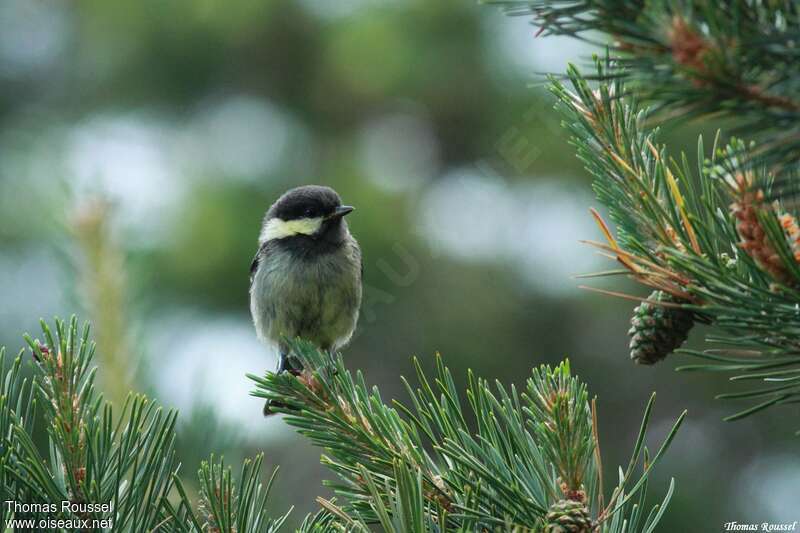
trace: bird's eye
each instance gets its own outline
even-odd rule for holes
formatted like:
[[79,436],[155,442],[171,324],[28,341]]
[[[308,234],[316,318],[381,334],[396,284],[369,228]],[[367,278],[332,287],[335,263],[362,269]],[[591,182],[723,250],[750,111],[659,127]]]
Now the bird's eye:
[[315,214],[315,210],[312,208],[306,208],[304,212],[304,217],[307,218],[314,218]]

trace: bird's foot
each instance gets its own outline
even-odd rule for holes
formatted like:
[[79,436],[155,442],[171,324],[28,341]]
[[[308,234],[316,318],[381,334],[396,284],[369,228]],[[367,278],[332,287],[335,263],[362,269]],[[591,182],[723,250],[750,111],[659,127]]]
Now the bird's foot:
[[295,365],[292,365],[290,360],[291,356],[287,355],[282,355],[280,359],[279,365],[276,371],[276,374],[281,374],[287,372],[293,376],[297,376],[302,373],[302,369],[298,369]]

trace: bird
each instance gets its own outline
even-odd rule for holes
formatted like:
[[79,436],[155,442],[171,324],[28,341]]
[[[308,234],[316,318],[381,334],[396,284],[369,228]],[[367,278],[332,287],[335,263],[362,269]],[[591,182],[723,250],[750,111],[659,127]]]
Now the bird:
[[[278,349],[279,357],[277,374],[287,371],[297,375],[302,370],[293,364],[286,339],[303,338],[332,355],[348,343],[356,330],[362,298],[362,258],[359,244],[349,231],[345,218],[355,207],[342,204],[339,194],[329,186],[307,185],[290,189],[278,198],[265,213],[258,241],[258,248],[250,268],[250,310],[257,335],[260,340]],[[273,413],[268,401],[264,408],[264,417]]]

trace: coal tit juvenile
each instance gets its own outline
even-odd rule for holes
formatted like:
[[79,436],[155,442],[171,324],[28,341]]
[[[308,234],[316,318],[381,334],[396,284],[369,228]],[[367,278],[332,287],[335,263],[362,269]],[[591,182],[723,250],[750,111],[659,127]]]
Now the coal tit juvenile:
[[[320,186],[302,186],[287,191],[267,210],[259,238],[259,247],[250,269],[250,309],[258,338],[278,348],[280,360],[277,371],[299,372],[290,360],[289,351],[282,339],[300,337],[331,353],[341,349],[351,338],[356,328],[362,296],[362,267],[360,246],[350,233],[344,217],[355,209],[342,204],[340,197],[332,188]],[[264,415],[270,414],[269,403],[264,407]]]

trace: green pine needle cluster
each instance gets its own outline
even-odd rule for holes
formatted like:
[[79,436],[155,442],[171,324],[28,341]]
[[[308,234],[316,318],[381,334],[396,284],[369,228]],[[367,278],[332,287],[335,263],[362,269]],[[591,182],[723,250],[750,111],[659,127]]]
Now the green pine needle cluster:
[[256,384],[255,396],[281,403],[286,422],[324,450],[323,463],[337,475],[331,484],[338,501],[319,500],[343,531],[379,523],[386,531],[544,531],[550,506],[565,499],[581,503],[591,515],[597,532],[652,531],[671,495],[671,487],[663,503],[647,510],[645,503],[647,478],[669,445],[683,419],[682,414],[656,455],[648,459],[643,442],[653,402],[651,397],[629,465],[605,504],[595,412],[584,385],[572,374],[567,361],[554,368],[543,366],[535,370],[523,389],[488,383],[470,373],[465,394],[460,394],[451,373],[437,355],[435,376],[428,378],[415,358],[416,384],[404,380],[410,400],[407,404],[396,401],[386,405],[377,389],[368,387],[360,371],[353,375],[338,358],[334,360],[302,340],[288,342],[303,372],[298,376],[268,373],[265,377],[250,375]]
[[[735,139],[727,146],[721,147],[717,139],[708,153],[701,137],[698,141],[698,168],[692,168],[686,157],[672,158],[657,140],[657,130],[647,126],[647,113],[633,97],[618,97],[629,93],[621,79],[601,83],[596,88],[572,66],[568,74],[571,89],[554,78],[552,87],[580,158],[595,178],[594,186],[598,199],[606,206],[617,229],[616,237],[595,212],[607,243],[592,243],[621,264],[624,268],[599,275],[626,275],[648,286],[669,294],[698,320],[714,325],[722,333],[708,336],[714,347],[705,351],[679,350],[703,360],[700,364],[683,365],[680,369],[733,372],[732,382],[763,381],[765,387],[720,395],[724,398],[756,401],[727,419],[737,419],[774,405],[800,402],[800,355],[800,265],[796,251],[797,223],[790,206],[771,195],[771,175],[766,167],[743,164],[744,143]],[[597,59],[597,78],[604,79],[617,67]]]
[[[255,532],[272,533],[278,529],[286,517],[269,518],[267,500],[270,483],[263,485],[260,480],[261,458],[245,462],[237,484],[221,460],[202,464],[199,474],[202,497],[200,502],[192,502],[180,480],[175,448],[177,412],[163,410],[156,402],[140,395],[131,394],[120,413],[116,413],[95,389],[94,345],[89,339],[89,326],[79,330],[76,318],[68,323],[56,320],[54,330],[42,323],[43,342],[26,336],[30,351],[21,351],[14,359],[0,350],[0,492],[3,496],[2,516],[4,527],[11,518],[35,521],[32,529],[52,531],[84,529],[137,533],[143,531],[194,533],[199,532]],[[5,500],[36,505],[31,512],[15,512]]]
[[734,120],[732,134],[758,141],[758,148],[749,155],[778,174],[794,174],[800,147],[800,78],[796,68],[800,39],[800,5],[792,0],[738,1],[691,0],[676,2],[645,0],[485,0],[486,3],[499,5],[512,15],[530,16],[542,35],[566,35],[607,47],[617,67],[592,78],[603,80],[623,80],[627,90],[649,105],[658,120],[674,121],[713,116]]
[[[439,357],[435,377],[430,381],[416,360],[417,386],[406,383],[412,403],[385,405],[377,388],[368,389],[361,373],[354,375],[336,360],[300,339],[289,343],[304,371],[300,376],[271,374],[257,378],[255,395],[280,402],[286,421],[326,451],[321,461],[337,475],[335,500],[319,498],[320,512],[306,517],[298,529],[301,533],[325,531],[373,531],[376,526],[387,532],[556,531],[567,526],[608,533],[653,531],[672,495],[672,482],[661,504],[648,504],[646,497],[649,475],[670,444],[683,419],[682,414],[652,459],[643,444],[654,398],[649,401],[629,463],[610,494],[604,494],[595,402],[589,402],[586,386],[571,374],[569,363],[535,369],[522,391],[489,383],[470,374],[464,398]],[[272,515],[268,499],[275,473],[265,484],[261,480],[261,456],[244,462],[237,479],[222,459],[205,461],[199,469],[199,496],[190,498],[182,482],[174,446],[177,414],[142,396],[132,394],[118,416],[94,389],[93,347],[87,326],[79,331],[75,317],[68,323],[56,320],[54,331],[42,323],[44,341],[26,337],[30,348],[12,359],[0,353],[0,487],[5,500],[57,506],[17,511],[4,504],[2,519],[59,520],[98,531],[235,532],[275,533],[284,526],[289,513]],[[60,530],[71,526],[49,525],[38,529]]]
[[[726,371],[741,388],[717,397],[750,402],[726,419],[736,420],[772,406],[800,403],[800,224],[798,220],[800,137],[800,78],[795,67],[800,33],[800,5],[786,0],[763,2],[560,0],[487,0],[513,15],[528,16],[544,35],[569,36],[604,46],[607,54],[586,74],[571,66],[564,78],[551,77],[551,84],[581,160],[594,177],[594,189],[616,227],[616,233],[594,212],[607,242],[591,243],[623,267],[593,276],[626,275],[670,298],[670,303],[648,299],[645,304],[681,308],[697,322],[713,325],[717,332],[708,336],[711,349],[678,351],[703,359],[700,364],[681,365],[680,370]],[[733,137],[723,146],[718,135],[710,149],[698,138],[696,169],[685,155],[670,155],[658,141],[657,125],[701,117],[725,118]],[[642,345],[662,358],[684,340],[686,331],[639,331],[631,356],[639,361]],[[746,387],[755,380],[762,386]]]

